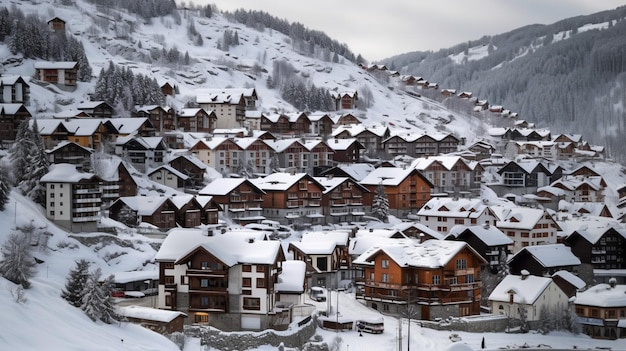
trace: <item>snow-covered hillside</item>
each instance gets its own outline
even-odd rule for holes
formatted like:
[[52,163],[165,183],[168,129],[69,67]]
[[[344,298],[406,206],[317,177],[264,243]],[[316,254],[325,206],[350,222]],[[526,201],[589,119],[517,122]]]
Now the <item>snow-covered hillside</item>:
[[[297,53],[287,36],[269,29],[260,31],[229,21],[217,12],[210,18],[203,17],[199,12],[181,10],[180,25],[171,15],[146,21],[135,15],[111,10],[105,15],[93,4],[77,0],[74,6],[63,6],[52,0],[45,0],[35,3],[23,1],[14,4],[26,14],[35,13],[45,20],[58,17],[67,21],[66,30],[81,41],[95,76],[111,62],[155,78],[160,82],[169,81],[177,85],[180,92],[175,99],[168,100],[168,104],[180,108],[188,101],[195,101],[197,88],[255,87],[259,98],[258,106],[265,111],[295,112],[294,108],[282,100],[277,90],[267,88],[267,77],[272,74],[274,60],[283,60],[289,63],[298,71],[298,75],[312,84],[333,91],[357,90],[371,92],[373,102],[366,112],[361,110],[354,112],[367,123],[392,123],[393,129],[432,132],[436,130],[450,132],[472,141],[480,123],[476,119],[452,112],[434,101],[405,94],[392,86],[382,85],[357,65],[341,58],[338,63],[311,58]],[[79,82],[77,91],[69,93],[50,90],[31,84],[31,109],[37,112],[39,118],[51,117],[54,112],[72,108],[77,104],[88,99],[93,90],[94,78],[90,83]],[[151,51],[170,50],[174,48],[182,54],[189,53],[190,65],[148,63]],[[4,65],[4,74],[34,75],[34,60],[24,60],[19,64]],[[237,31],[240,44],[225,51],[218,49],[224,30]],[[188,28],[192,25],[203,38],[203,43],[200,47],[189,37]],[[133,33],[120,33],[121,23],[132,24]],[[12,56],[6,45],[0,45],[0,56],[8,58]],[[259,65],[261,70],[251,70],[254,65]],[[455,123],[443,124],[453,118]]]

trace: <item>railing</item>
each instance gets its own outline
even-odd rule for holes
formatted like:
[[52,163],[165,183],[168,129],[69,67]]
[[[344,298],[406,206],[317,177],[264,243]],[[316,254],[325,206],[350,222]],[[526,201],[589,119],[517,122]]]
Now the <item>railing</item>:
[[96,197],[94,198],[77,198],[72,201],[76,204],[93,203],[99,203],[101,202],[101,198],[100,197]]
[[85,194],[96,193],[100,192],[99,186],[98,188],[79,189],[76,189],[75,192],[77,194]]

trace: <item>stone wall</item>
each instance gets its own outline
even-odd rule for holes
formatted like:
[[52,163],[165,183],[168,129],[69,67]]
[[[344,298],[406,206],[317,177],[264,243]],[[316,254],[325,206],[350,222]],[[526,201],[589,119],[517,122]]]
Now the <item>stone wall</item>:
[[270,345],[278,347],[281,343],[286,347],[292,348],[296,347],[301,348],[308,342],[315,333],[317,325],[317,320],[314,316],[310,321],[301,327],[298,327],[297,322],[291,324],[287,330],[279,333],[273,330],[267,330],[259,332],[223,332],[213,328],[194,325],[185,327],[185,333],[187,336],[196,337],[201,339],[201,345],[205,345],[220,350],[237,350],[241,351],[259,347],[263,345]]
[[415,321],[412,323],[418,323],[423,327],[438,330],[459,331],[480,333],[489,332],[504,332],[509,328],[515,328],[519,326],[519,321],[507,318],[506,316],[496,315],[483,315],[479,316],[471,316],[456,318],[449,318],[438,322],[436,321]]

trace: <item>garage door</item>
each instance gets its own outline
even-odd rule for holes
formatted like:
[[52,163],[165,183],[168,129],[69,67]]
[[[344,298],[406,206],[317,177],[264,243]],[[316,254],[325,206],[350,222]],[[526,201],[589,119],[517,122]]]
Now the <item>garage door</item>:
[[242,316],[241,319],[241,327],[242,329],[253,330],[260,330],[261,328],[261,321],[260,316]]

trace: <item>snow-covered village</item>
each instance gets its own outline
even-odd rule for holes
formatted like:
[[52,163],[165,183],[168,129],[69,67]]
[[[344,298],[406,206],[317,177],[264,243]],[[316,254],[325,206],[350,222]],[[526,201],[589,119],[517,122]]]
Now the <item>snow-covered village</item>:
[[[579,349],[626,350],[626,171],[606,145],[586,139],[585,131],[560,132],[526,119],[523,115],[484,97],[366,60],[323,33],[256,11],[225,12],[212,5],[177,6],[173,1],[22,0],[0,3],[0,302],[0,350],[378,350]],[[484,44],[468,49],[465,60],[478,60],[492,54]],[[602,22],[576,27],[576,34],[613,27]]]

